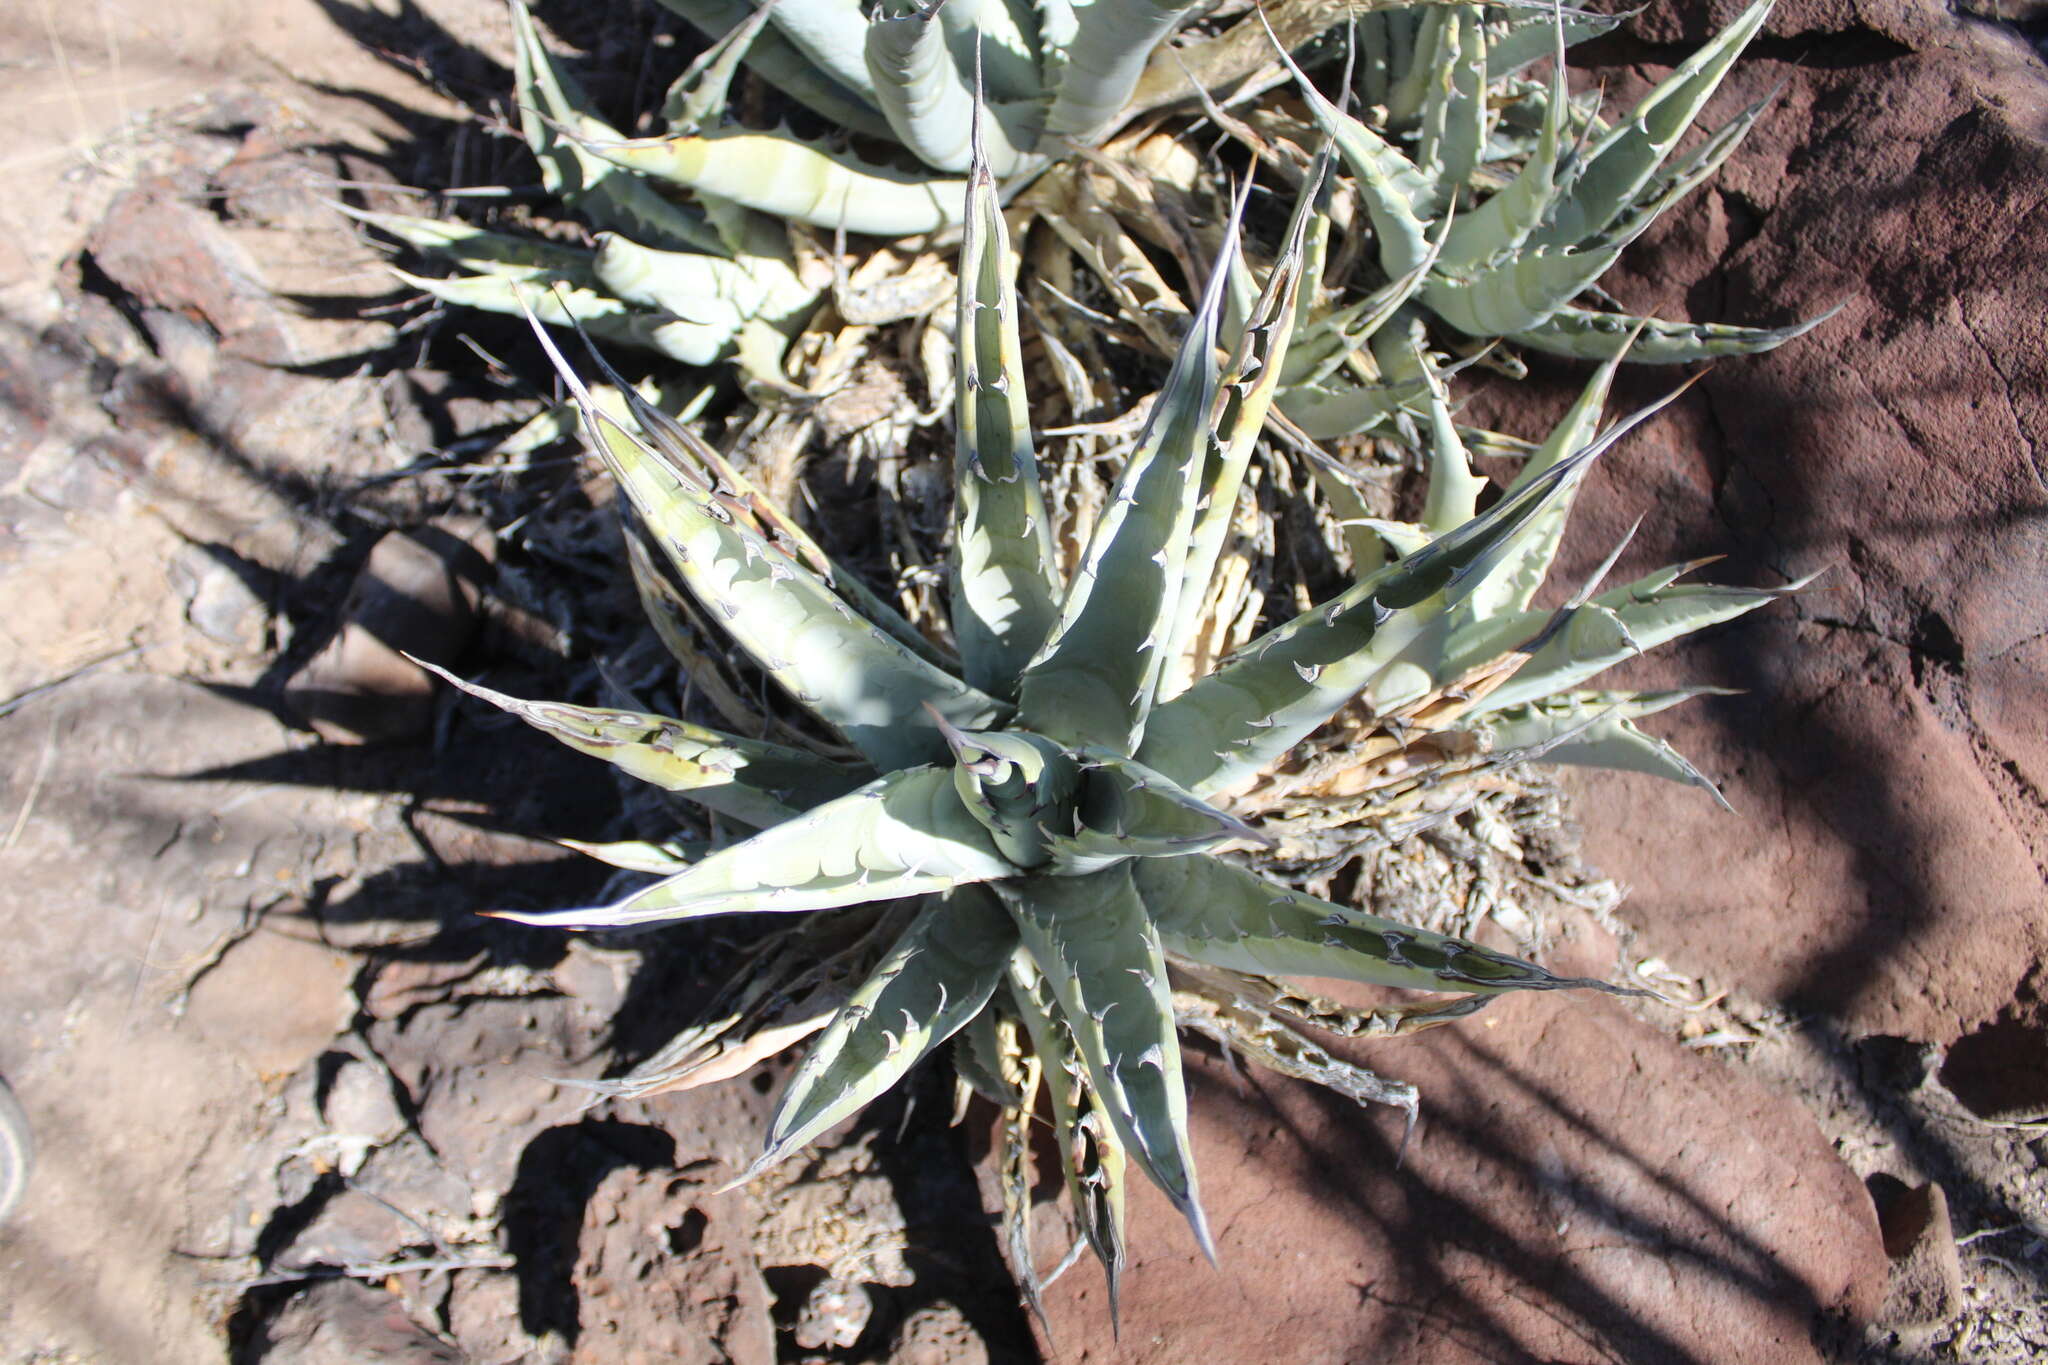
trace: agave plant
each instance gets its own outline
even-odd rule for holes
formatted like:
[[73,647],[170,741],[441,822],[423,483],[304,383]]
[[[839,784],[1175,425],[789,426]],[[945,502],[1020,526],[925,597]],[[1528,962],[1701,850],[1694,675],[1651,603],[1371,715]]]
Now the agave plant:
[[[865,974],[773,1042],[819,1034],[782,1094],[754,1175],[846,1119],[951,1037],[962,1077],[995,1097],[1007,1117],[1011,1244],[1029,1293],[1027,1135],[1045,1091],[1081,1231],[1114,1282],[1124,1259],[1123,1206],[1127,1162],[1159,1184],[1209,1248],[1189,1143],[1178,1026],[1361,1099],[1412,1104],[1412,1092],[1333,1058],[1296,1025],[1387,1035],[1447,1021],[1514,989],[1614,988],[1305,893],[1247,865],[1263,837],[1232,806],[1335,718],[1406,734],[1375,771],[1392,783],[1538,755],[1704,779],[1633,722],[1684,694],[1599,694],[1577,690],[1596,671],[1657,642],[1763,604],[1775,592],[1674,586],[1677,569],[1549,611],[1532,608],[1585,470],[1642,416],[1598,431],[1611,361],[1499,500],[1475,514],[1480,485],[1454,442],[1439,444],[1423,521],[1378,528],[1399,553],[1180,688],[1171,667],[1203,632],[1208,590],[1287,357],[1321,172],[1303,188],[1278,259],[1222,363],[1222,307],[1238,246],[1234,217],[1160,393],[1069,576],[1061,573],[1027,405],[1012,257],[992,175],[977,162],[966,180],[959,287],[950,651],[929,641],[800,538],[715,450],[622,384],[600,400],[541,336],[582,405],[590,444],[616,477],[665,572],[789,695],[848,743],[847,758],[733,736],[660,715],[531,702],[457,683],[561,740],[759,831],[715,852],[643,844],[591,847],[602,857],[661,877],[610,905],[512,917],[571,929],[640,926],[745,912],[837,912],[872,949]],[[1449,1000],[1347,1013],[1285,985],[1292,974],[1430,991]]]
[[[1074,148],[1098,142],[1130,117],[1141,80],[1156,50],[1198,5],[1192,0],[1099,0],[1029,4],[1006,0],[948,0],[944,4],[895,3],[871,19],[858,0],[778,0],[758,8],[743,0],[662,0],[714,40],[731,38],[756,74],[837,126],[895,141],[919,168],[910,171],[863,161],[789,136],[684,126],[666,137],[591,145],[610,162],[699,193],[705,191],[819,227],[900,236],[957,224],[965,186],[958,178],[970,166],[970,124],[981,127],[981,152],[998,178],[1031,174]],[[984,98],[988,118],[977,121],[975,110]],[[1329,11],[1319,21],[1325,28],[1339,16]]]
[[[1493,20],[1477,5],[1431,5],[1373,11],[1358,20],[1356,63],[1347,64],[1342,104],[1326,96],[1275,39],[1272,48],[1300,90],[1306,118],[1274,105],[1236,119],[1211,106],[1210,115],[1283,168],[1305,164],[1319,135],[1334,139],[1349,173],[1341,187],[1357,206],[1348,225],[1356,267],[1331,280],[1333,218],[1321,218],[1311,239],[1301,313],[1277,405],[1305,434],[1319,441],[1400,427],[1439,385],[1443,364],[1427,346],[1427,318],[1468,354],[1495,342],[1579,358],[1673,364],[1766,351],[1818,325],[1819,318],[1775,328],[1672,322],[1586,305],[1600,278],[1659,215],[1715,173],[1761,117],[1768,100],[1751,105],[1683,154],[1673,154],[1726,73],[1768,18],[1773,0],[1759,0],[1639,101],[1626,119],[1610,126],[1597,113],[1598,97],[1572,97],[1565,80],[1564,48],[1611,29],[1621,18],[1561,14]],[[1195,191],[1203,171],[1190,155],[1133,158],[1151,179],[1116,185],[1092,166],[1067,166],[1024,197],[1099,275],[1126,317],[1188,309],[1128,236],[1137,231],[1168,247],[1153,201]],[[1078,218],[1075,199],[1125,200],[1125,211]],[[1534,83],[1520,73],[1544,55],[1556,59],[1548,82]],[[1354,98],[1372,112],[1369,123],[1344,107]]]
[[[1762,28],[1775,0],[1757,1],[1648,94],[1621,123],[1608,128],[1594,116],[1585,120],[1577,143],[1567,141],[1573,105],[1563,84],[1563,26],[1559,24],[1557,62],[1534,137],[1504,141],[1526,149],[1515,176],[1450,220],[1453,202],[1466,196],[1499,129],[1489,103],[1487,75],[1499,64],[1489,61],[1488,30],[1475,6],[1434,8],[1414,20],[1414,73],[1426,74],[1418,100],[1390,88],[1389,121],[1398,125],[1411,107],[1417,126],[1412,159],[1323,97],[1295,70],[1318,125],[1337,138],[1373,225],[1381,268],[1391,280],[1422,275],[1414,296],[1431,313],[1470,337],[1504,336],[1530,348],[1601,360],[1626,349],[1639,361],[1677,363],[1770,348],[1810,327],[1767,329],[1663,323],[1573,305],[1662,211],[1713,174],[1753,127],[1768,101],[1751,105],[1673,163],[1670,156],[1736,58]],[[1503,32],[1503,48],[1544,28],[1531,21]],[[1391,40],[1395,16],[1382,16],[1381,31]],[[1368,93],[1379,62],[1364,63]]]
[[[561,326],[575,323],[605,341],[651,350],[693,367],[735,357],[749,379],[774,384],[787,342],[810,317],[833,275],[821,262],[800,263],[780,222],[709,192],[688,206],[665,196],[645,177],[622,171],[587,149],[622,142],[622,135],[598,118],[587,96],[548,53],[526,5],[512,0],[513,38],[521,131],[540,166],[543,187],[588,218],[597,230],[594,249],[554,244],[426,218],[388,214],[356,214],[419,252],[450,260],[465,273],[441,280],[395,271],[406,282],[449,303],[516,316],[528,311]],[[710,102],[722,106],[737,49],[730,43],[685,74],[671,100],[673,120],[694,121]]]
[[[869,20],[855,0],[782,0],[756,8],[740,0],[664,0],[715,42],[677,82],[663,106],[664,135],[633,140],[602,120],[583,91],[548,53],[526,5],[511,0],[520,129],[540,164],[544,186],[599,229],[596,250],[566,247],[401,215],[358,215],[416,249],[450,260],[467,273],[450,279],[400,277],[449,303],[510,314],[530,309],[552,323],[576,319],[600,339],[652,349],[692,366],[736,356],[748,378],[773,385],[784,344],[832,279],[800,268],[777,220],[893,238],[957,226],[976,79],[989,93],[988,150],[996,175],[1026,175],[1121,123],[1148,57],[1194,4],[1123,0],[1044,8],[970,0]],[[877,163],[791,135],[721,126],[730,84],[742,62],[785,96],[847,133],[898,146],[908,168]]]

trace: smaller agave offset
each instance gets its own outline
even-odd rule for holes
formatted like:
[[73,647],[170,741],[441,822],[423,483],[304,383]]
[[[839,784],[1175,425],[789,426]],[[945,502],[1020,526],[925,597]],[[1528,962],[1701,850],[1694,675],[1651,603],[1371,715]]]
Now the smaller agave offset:
[[[809,315],[832,276],[802,267],[784,236],[783,222],[896,238],[957,226],[964,196],[970,123],[987,129],[995,174],[1026,175],[1121,123],[1148,58],[1194,5],[1131,0],[1031,7],[990,0],[959,0],[871,20],[855,0],[663,0],[713,40],[712,48],[676,82],[662,108],[663,136],[631,139],[598,117],[589,98],[547,52],[529,9],[515,0],[511,4],[520,130],[539,163],[544,188],[587,217],[599,233],[594,252],[405,215],[357,215],[419,251],[448,259],[468,273],[447,279],[399,276],[445,302],[566,325],[574,318],[599,339],[654,350],[691,366],[734,357],[751,380],[773,383],[785,342]],[[728,93],[741,62],[779,92],[843,132],[900,148],[910,169],[876,163],[787,133],[724,126]],[[993,99],[985,124],[974,115],[977,74]]]
[[[544,188],[587,217],[596,230],[595,249],[553,244],[449,222],[394,214],[356,214],[416,250],[452,261],[466,273],[438,280],[395,271],[402,280],[449,303],[517,316],[528,311],[557,326],[575,323],[601,340],[654,351],[692,367],[734,358],[751,378],[773,380],[789,338],[809,319],[832,276],[828,266],[799,262],[782,223],[708,191],[688,205],[664,195],[649,178],[619,168],[588,149],[623,142],[623,136],[597,118],[586,95],[548,53],[528,8],[515,0],[511,6],[520,128],[539,165]],[[722,108],[738,47],[728,43],[683,76],[670,100],[670,121],[693,125]]]
[[[1771,348],[1815,325],[1765,329],[1660,322],[1579,307],[1577,301],[1662,212],[1713,175],[1752,129],[1768,101],[1753,104],[1682,156],[1672,154],[1736,59],[1762,28],[1776,0],[1757,1],[1664,79],[1617,125],[1576,107],[1565,85],[1565,24],[1531,20],[1493,30],[1473,5],[1375,14],[1363,31],[1359,93],[1386,110],[1386,127],[1405,129],[1411,154],[1326,99],[1300,70],[1288,62],[1317,126],[1336,139],[1373,228],[1380,267],[1389,281],[1415,280],[1412,295],[1427,311],[1470,338],[1502,337],[1536,350],[1603,360],[1626,350],[1636,362],[1680,363]],[[1529,99],[1541,120],[1522,134],[1491,98],[1514,88],[1518,66],[1542,54],[1556,57],[1549,88]],[[1388,51],[1405,32],[1411,65],[1401,79],[1387,84]],[[1593,36],[1615,21],[1580,24],[1569,36]]]
[[1196,1029],[1249,1057],[1364,1099],[1409,1102],[1413,1094],[1333,1058],[1296,1026],[1340,1014],[1279,981],[1294,974],[1427,991],[1450,999],[1350,1014],[1351,1032],[1395,1034],[1470,1013],[1504,991],[1610,987],[1303,893],[1246,866],[1262,835],[1231,811],[1231,799],[1341,712],[1425,733],[1462,730],[1465,750],[1500,764],[1538,755],[1703,779],[1633,721],[1685,694],[1615,695],[1575,691],[1590,675],[1642,648],[1770,601],[1775,592],[1674,586],[1675,569],[1550,612],[1532,608],[1586,469],[1642,416],[1598,431],[1610,363],[1502,497],[1475,514],[1480,486],[1454,437],[1438,444],[1423,522],[1379,525],[1392,552],[1350,586],[1172,692],[1169,662],[1186,656],[1286,357],[1321,172],[1306,185],[1277,259],[1226,362],[1219,365],[1222,298],[1237,254],[1235,219],[1165,384],[1067,581],[1062,581],[1027,408],[1010,250],[991,175],[977,163],[967,181],[959,281],[951,653],[930,642],[803,542],[714,450],[624,386],[601,402],[555,357],[582,402],[589,435],[670,574],[791,697],[832,726],[861,756],[849,763],[648,714],[529,702],[460,683],[561,740],[760,831],[699,859],[652,845],[592,850],[662,877],[614,904],[517,918],[567,928],[637,926],[743,912],[859,912],[883,944],[846,996],[776,1045],[819,1034],[780,1098],[757,1173],[851,1115],[951,1037],[961,1075],[997,1100],[1008,1121],[1009,1236],[1028,1293],[1037,1289],[1027,1239],[1029,1133],[1045,1091],[1081,1232],[1115,1282],[1123,1260],[1126,1163],[1159,1184],[1209,1247],[1188,1137],[1179,1027]]
[[[1380,9],[1359,17],[1354,55],[1332,100],[1273,39],[1271,51],[1292,76],[1301,104],[1272,100],[1237,119],[1211,106],[1211,114],[1260,156],[1286,169],[1306,161],[1318,137],[1333,139],[1348,173],[1340,183],[1354,204],[1336,250],[1336,217],[1320,218],[1309,240],[1297,335],[1276,402],[1284,416],[1317,441],[1393,430],[1439,381],[1440,364],[1428,353],[1426,322],[1466,355],[1494,343],[1586,359],[1675,364],[1766,351],[1802,334],[1824,318],[1773,328],[1667,321],[1615,312],[1597,282],[1661,214],[1715,174],[1761,117],[1769,101],[1754,103],[1684,152],[1678,147],[1738,57],[1762,29],[1775,0],[1757,1],[1655,87],[1617,124],[1600,117],[1598,95],[1572,97],[1566,84],[1565,48],[1614,28],[1621,18],[1583,15],[1489,17],[1481,5],[1432,5]],[[1159,172],[1134,191],[1087,166],[1065,166],[1024,196],[1098,273],[1125,313],[1187,310],[1126,235],[1127,228],[1168,246],[1158,212],[1094,213],[1086,231],[1073,220],[1074,181],[1093,177],[1110,197],[1147,204],[1195,189],[1203,171],[1191,154],[1153,151]],[[1548,81],[1530,81],[1521,72],[1543,56],[1555,59]]]

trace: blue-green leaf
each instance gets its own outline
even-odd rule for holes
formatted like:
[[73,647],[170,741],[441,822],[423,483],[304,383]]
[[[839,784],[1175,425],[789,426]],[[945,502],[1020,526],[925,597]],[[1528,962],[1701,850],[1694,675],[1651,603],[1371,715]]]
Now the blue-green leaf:
[[1016,109],[990,110],[988,119],[978,121],[977,93],[957,67],[938,10],[919,10],[900,18],[877,20],[866,29],[865,54],[876,98],[899,140],[922,161],[942,171],[965,172],[975,157],[974,137],[979,134],[989,166],[996,176],[1009,176],[1019,170],[1037,131],[1018,119]]
[[[1631,362],[1650,364],[1684,364],[1721,357],[1755,354],[1768,351],[1819,326],[1838,310],[1830,310],[1814,318],[1776,328],[1756,328],[1708,323],[1681,323],[1571,307],[1561,309],[1535,328],[1510,334],[1509,340],[1534,350],[1585,359],[1610,360],[1626,351]],[[1630,339],[1640,326],[1640,335]]]
[[513,715],[575,750],[606,760],[632,776],[663,789],[682,793],[708,808],[760,828],[792,818],[800,808],[847,793],[868,775],[795,749],[734,736],[672,718],[636,712],[522,700],[464,680],[424,660],[421,665],[454,686]]
[[924,718],[927,707],[964,728],[982,729],[1004,717],[1005,706],[948,674],[877,625],[855,614],[845,600],[781,545],[737,517],[707,473],[720,460],[683,426],[669,422],[641,437],[598,408],[544,332],[537,335],[582,403],[593,448],[605,459],[652,536],[692,594],[771,677],[815,713],[835,725],[883,771],[943,758],[945,742]]
[[1065,47],[1057,87],[1045,122],[1049,134],[1088,142],[1106,131],[1129,102],[1150,56],[1184,14],[1195,7],[1191,0],[1092,0],[1084,6],[1073,6],[1078,22],[1072,42]]
[[[867,94],[858,93],[834,80],[797,49],[778,29],[759,34],[751,43],[744,58],[745,65],[763,79],[825,119],[828,124],[869,136],[888,137],[891,130]],[[682,17],[713,41],[731,33],[757,12],[746,0],[657,0],[663,6]]]
[[997,899],[979,887],[968,887],[926,906],[871,975],[838,1011],[786,1085],[770,1124],[768,1145],[743,1178],[757,1175],[866,1105],[900,1080],[911,1067],[981,1012],[1009,968],[1018,933]]
[[1127,1156],[1111,1116],[1088,1081],[1088,1067],[1045,978],[1027,953],[1018,953],[1013,960],[1009,989],[1044,1071],[1065,1182],[1084,1236],[1104,1268],[1112,1325],[1117,1320],[1119,1281],[1126,1262],[1124,1229]]
[[1699,695],[1728,695],[1728,688],[1694,687],[1658,692],[1574,692],[1555,695],[1485,716],[1468,727],[1484,735],[1493,751],[1537,750],[1542,762],[1595,767],[1642,773],[1703,788],[1726,809],[1728,804],[1716,786],[1671,745],[1640,730],[1635,721]]
[[1448,633],[1446,609],[1471,592],[1505,558],[1522,527],[1563,494],[1610,442],[1602,441],[1565,460],[1522,490],[1502,498],[1484,513],[1257,641],[1186,692],[1156,709],[1136,757],[1199,795],[1210,795],[1252,775],[1287,752],[1362,690],[1371,686],[1374,705],[1388,709],[1413,699],[1432,684],[1426,671],[1407,668],[1399,679],[1375,680],[1408,652],[1432,653],[1424,632]]
[[1168,951],[1212,965],[1256,973],[1336,978],[1366,984],[1423,990],[1492,993],[1521,989],[1587,988],[1627,994],[1598,980],[1559,977],[1539,966],[1459,939],[1433,933],[1285,888],[1212,857],[1197,857],[1131,864],[1135,885]]
[[1129,858],[1182,857],[1231,841],[1270,842],[1264,835],[1185,790],[1163,775],[1134,761],[1104,751],[1084,750],[1079,785],[1074,797],[1072,829],[1054,829],[1048,842],[1052,872],[1068,875],[1095,871]]
[[1431,187],[1425,209],[1431,216],[1443,212],[1464,189],[1485,148],[1491,124],[1486,86],[1485,31],[1477,6],[1451,6],[1438,72],[1434,73],[1423,106],[1415,163]]
[[1567,116],[1570,111],[1563,53],[1560,45],[1542,123],[1530,152],[1511,182],[1463,215],[1446,229],[1440,259],[1446,271],[1471,270],[1500,253],[1517,251],[1542,220],[1553,194]]
[[968,681],[995,695],[1012,699],[1025,666],[1045,640],[1059,614],[1051,521],[1046,511],[1034,449],[1018,325],[1013,256],[990,169],[978,163],[971,177],[959,264],[954,529],[951,596],[954,628]]
[[583,142],[615,140],[621,135],[594,115],[587,97],[557,66],[547,53],[527,7],[516,0],[511,9],[520,124],[524,137],[540,164],[544,188],[591,217],[599,226],[617,229],[651,244],[718,251],[718,239],[699,215],[667,199],[638,177],[617,174],[616,168],[585,150]]
[[585,149],[616,165],[677,186],[717,196],[780,217],[820,227],[895,237],[932,232],[958,224],[966,187],[963,181],[871,164],[847,154],[828,151],[781,134],[728,129],[714,134],[584,142]]
[[1208,449],[1218,380],[1215,352],[1220,308],[1230,255],[1235,249],[1237,220],[1234,215],[1205,292],[1143,431],[1099,519],[1062,605],[1058,624],[1025,671],[1019,693],[1020,723],[1070,745],[1088,743],[1128,754],[1145,727],[1173,634]]
[[566,928],[624,927],[736,913],[793,913],[934,893],[1012,875],[1017,870],[1000,856],[986,832],[962,806],[949,772],[934,767],[898,771],[707,857],[682,872],[611,905],[538,913],[500,912],[499,917],[526,923]]
[[1029,878],[997,887],[1018,926],[1025,950],[1055,998],[1086,1066],[1091,1085],[1121,1141],[1189,1221],[1203,1250],[1213,1258],[1212,1244],[1200,1206],[1187,1134],[1186,1096],[1167,971],[1159,939],[1125,864],[1085,876]]
[[1718,86],[1735,59],[1762,28],[1775,0],[1757,0],[1732,24],[1685,61],[1639,103],[1628,119],[1594,143],[1574,176],[1568,193],[1554,206],[1548,222],[1531,236],[1533,246],[1561,246],[1583,242],[1606,231],[1631,206]]

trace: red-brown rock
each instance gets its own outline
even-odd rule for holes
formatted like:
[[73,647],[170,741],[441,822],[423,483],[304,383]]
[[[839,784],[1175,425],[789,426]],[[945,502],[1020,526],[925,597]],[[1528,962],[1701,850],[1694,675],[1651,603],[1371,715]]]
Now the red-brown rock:
[[[1822,568],[1828,575],[1787,607],[1708,635],[1626,675],[1648,686],[1679,678],[1751,689],[1749,696],[1686,706],[1652,723],[1728,787],[1732,818],[1692,792],[1638,778],[1598,776],[1580,784],[1591,860],[1636,889],[1626,912],[1658,953],[1725,986],[1836,1018],[1849,1036],[1883,1032],[1944,1045],[1998,1014],[2048,946],[2044,904],[2048,698],[2040,669],[2048,633],[2048,332],[2048,68],[2017,30],[1921,0],[1787,0],[1707,113],[1710,124],[1785,82],[1782,96],[1722,175],[1633,248],[1607,282],[1628,306],[1704,320],[1773,324],[1843,306],[1820,330],[1769,355],[1721,364],[1663,423],[1619,452],[1593,481],[1563,577],[1592,564],[1637,515],[1648,517],[1619,574],[1698,554],[1729,553],[1709,574],[1733,582],[1775,583]],[[1595,55],[1615,97],[1628,100],[1735,7],[1692,3],[1653,10]],[[1642,399],[1676,376],[1637,370],[1629,386]]]
[[1884,1245],[1892,1263],[1881,1317],[1886,1325],[1911,1327],[1938,1323],[1954,1316],[1964,1307],[1964,1281],[1946,1195],[1941,1185],[1931,1183],[1895,1192],[1879,1213]]
[[1149,1185],[1133,1191],[1132,1263],[1124,1283],[1122,1341],[1112,1345],[1102,1278],[1091,1265],[1079,1266],[1046,1294],[1059,1359],[1068,1362],[1288,1362],[1293,1365],[1380,1360],[1425,1365],[1507,1360],[1804,1363],[1824,1358],[1815,1337],[1873,1314],[1884,1291],[1887,1263],[1871,1199],[1799,1106],[1672,1042],[1606,1002],[1553,996],[1508,999],[1474,1021],[1373,1051],[1367,1059],[1423,1089],[1423,1124],[1399,1168],[1400,1117],[1256,1074],[1242,1084],[1211,1060],[1190,1067],[1195,1151],[1222,1269],[1209,1269],[1178,1219]]
[[386,533],[376,544],[348,594],[337,634],[286,684],[286,701],[329,742],[352,743],[414,737],[430,728],[435,683],[413,658],[447,666],[456,660],[475,632],[481,596],[492,572],[495,546],[488,529],[471,520],[445,518],[421,528]]

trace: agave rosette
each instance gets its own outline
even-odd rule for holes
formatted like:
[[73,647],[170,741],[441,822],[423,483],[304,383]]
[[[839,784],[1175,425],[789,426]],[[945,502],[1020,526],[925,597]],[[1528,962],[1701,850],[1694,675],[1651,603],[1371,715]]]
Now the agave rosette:
[[[693,433],[619,385],[617,401],[595,399],[556,357],[582,402],[591,444],[617,478],[660,566],[635,559],[651,599],[678,584],[784,692],[846,739],[851,758],[828,757],[649,714],[530,702],[460,684],[567,743],[760,832],[714,852],[622,844],[589,851],[661,878],[611,904],[517,918],[573,929],[649,925],[738,912],[840,912],[854,926],[804,980],[805,1006],[785,1013],[771,1046],[819,1035],[781,1095],[758,1172],[847,1118],[951,1037],[962,1076],[997,1099],[1009,1123],[1010,1234],[1028,1290],[1028,1130],[1045,1091],[1081,1230],[1114,1281],[1122,1262],[1125,1171],[1132,1162],[1168,1194],[1208,1246],[1188,1139],[1178,1027],[1194,1028],[1251,1058],[1364,1099],[1413,1105],[1413,1092],[1331,1057],[1299,1025],[1394,1034],[1466,1014],[1507,990],[1611,987],[1304,893],[1245,865],[1262,836],[1231,805],[1339,714],[1465,735],[1464,761],[1500,765],[1536,755],[1704,779],[1634,722],[1681,694],[1594,694],[1581,684],[1639,649],[1770,601],[1776,592],[1676,585],[1677,568],[1549,611],[1532,606],[1586,468],[1633,424],[1598,429],[1611,361],[1498,501],[1476,513],[1480,485],[1455,440],[1438,444],[1423,521],[1377,528],[1396,550],[1348,588],[1181,685],[1171,662],[1189,657],[1292,336],[1317,177],[1303,190],[1277,262],[1221,364],[1222,303],[1237,253],[1234,219],[1158,400],[1063,582],[1026,401],[1012,258],[992,176],[977,165],[967,179],[959,294],[950,651],[934,644],[828,561]],[[1344,1013],[1283,984],[1292,975],[1330,978],[1448,995],[1427,1004]],[[730,1015],[760,1017],[756,991]]]
[[[516,0],[511,7],[520,128],[539,165],[543,188],[583,215],[595,231],[592,248],[544,242],[467,225],[405,215],[358,213],[359,217],[421,253],[449,261],[464,273],[439,279],[398,272],[401,279],[448,303],[516,316],[529,312],[555,325],[579,325],[599,340],[649,350],[694,367],[734,358],[752,379],[774,381],[789,341],[809,321],[833,277],[829,264],[799,257],[782,222],[708,191],[687,204],[661,191],[652,180],[608,163],[590,148],[624,142],[623,135],[599,118],[590,99],[547,50],[529,10]],[[669,100],[670,121],[692,125],[722,104],[737,52],[727,43],[686,74]]]
[[[1454,353],[1471,356],[1496,343],[1585,359],[1674,364],[1766,351],[1809,330],[1820,318],[1772,328],[1671,321],[1619,312],[1598,290],[1598,280],[1658,216],[1715,173],[1759,120],[1769,101],[1752,104],[1681,152],[1681,143],[1737,58],[1762,29],[1774,0],[1759,0],[1611,124],[1600,116],[1598,93],[1573,96],[1566,82],[1565,46],[1609,31],[1626,16],[1509,13],[1460,4],[1385,8],[1358,17],[1355,55],[1333,100],[1274,43],[1301,103],[1272,100],[1237,117],[1210,104],[1208,114],[1270,162],[1297,175],[1325,136],[1342,155],[1338,212],[1319,217],[1310,236],[1296,337],[1276,401],[1281,414],[1317,441],[1364,434],[1415,437],[1414,415],[1440,386],[1446,362],[1430,349],[1428,323]],[[1054,227],[1114,298],[1122,318],[1155,344],[1160,328],[1143,320],[1188,309],[1133,238],[1185,255],[1168,208],[1203,190],[1204,166],[1161,134],[1118,147],[1117,167],[1070,163],[1042,181],[1021,201]],[[1525,69],[1545,56],[1555,61],[1546,81],[1527,79]],[[1233,289],[1240,306],[1254,289],[1248,278]]]
[[[1126,118],[1149,57],[1195,5],[1174,0],[1097,0],[1081,6],[966,0],[869,18],[855,0],[663,0],[713,41],[711,49],[679,79],[663,105],[661,136],[631,139],[598,116],[592,102],[548,51],[526,6],[511,4],[520,128],[540,167],[543,187],[587,218],[597,233],[595,249],[568,247],[405,215],[359,215],[417,250],[451,261],[465,273],[450,278],[400,277],[448,303],[566,324],[573,318],[601,340],[649,349],[694,366],[735,358],[749,379],[775,387],[785,343],[811,314],[833,276],[793,253],[783,224],[898,238],[958,226],[978,79],[989,98],[984,148],[997,176],[1027,176],[1076,146],[1093,143]],[[841,147],[724,123],[729,89],[741,65],[835,130],[896,151],[895,164],[866,160]]]

